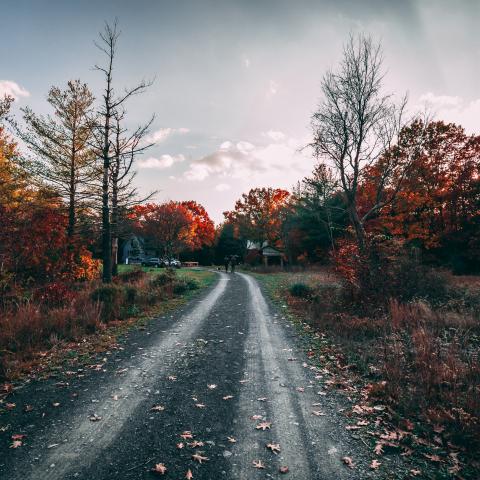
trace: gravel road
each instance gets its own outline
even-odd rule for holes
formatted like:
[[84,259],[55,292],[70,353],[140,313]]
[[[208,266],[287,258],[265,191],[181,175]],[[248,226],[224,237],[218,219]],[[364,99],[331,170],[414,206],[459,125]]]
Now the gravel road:
[[[268,301],[254,278],[243,273],[227,274],[218,272],[218,282],[177,312],[153,320],[145,330],[134,330],[122,339],[121,348],[100,355],[97,368],[64,373],[49,380],[31,382],[18,389],[8,399],[17,406],[0,417],[0,478],[16,480],[96,479],[150,479],[163,476],[150,470],[157,464],[162,463],[168,468],[163,478],[184,479],[189,469],[194,480],[287,478],[299,480],[366,478],[371,473],[358,468],[350,470],[341,459],[346,456],[358,458],[363,455],[361,444],[344,429],[343,402],[324,388],[318,370],[311,369],[291,324]],[[20,448],[10,448],[13,434],[25,434]],[[34,407],[29,413],[24,411],[26,404]],[[278,445],[281,451],[273,452],[267,445],[274,448]],[[288,467],[288,473],[281,473],[281,467]]]

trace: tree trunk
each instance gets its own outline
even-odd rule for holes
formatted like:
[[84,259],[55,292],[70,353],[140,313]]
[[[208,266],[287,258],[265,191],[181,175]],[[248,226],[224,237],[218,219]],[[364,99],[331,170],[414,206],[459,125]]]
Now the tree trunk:
[[110,126],[110,117],[109,98],[106,102],[106,109],[104,131],[104,142],[102,154],[103,160],[103,171],[102,194],[102,246],[103,270],[102,279],[104,283],[110,283],[112,279],[111,236],[110,214],[109,203],[109,177],[110,161],[109,150],[110,144],[109,140]]
[[357,244],[360,254],[364,254],[366,250],[366,236],[364,228],[356,210],[355,205],[348,205],[348,212],[354,231]]
[[112,188],[112,208],[111,231],[111,235],[112,237],[111,242],[112,256],[112,276],[118,276],[118,211],[118,187],[116,178],[114,178]]

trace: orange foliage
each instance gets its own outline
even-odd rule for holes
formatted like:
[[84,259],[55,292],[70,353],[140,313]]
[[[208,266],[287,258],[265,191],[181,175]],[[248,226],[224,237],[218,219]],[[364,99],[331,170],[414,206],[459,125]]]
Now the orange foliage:
[[133,206],[129,217],[134,223],[134,227],[138,233],[150,241],[155,249],[168,255],[177,254],[183,249],[196,250],[205,245],[212,245],[215,235],[214,225],[203,206],[193,201],[179,202],[170,201],[163,204],[150,204]]
[[[425,125],[420,121],[415,121],[408,127],[403,129],[396,154],[401,155],[414,145],[420,145],[406,176],[400,183],[400,178],[394,177],[388,188],[391,190],[401,185],[394,202],[385,207],[378,218],[370,222],[370,230],[386,230],[390,233],[408,240],[418,240],[427,248],[437,248],[445,236],[460,231],[480,217],[480,137],[466,135],[462,127],[452,124],[446,124],[440,121]],[[365,210],[374,202],[376,171],[382,168],[382,159],[371,170],[367,179],[362,188],[362,203]]]
[[260,244],[266,241],[271,245],[279,245],[281,237],[281,229],[284,218],[284,214],[287,201],[290,195],[288,191],[282,189],[266,188],[256,188],[251,190],[246,194],[242,194],[242,198],[236,202],[234,210],[224,213],[226,220],[234,225],[238,230],[240,235],[245,238]]

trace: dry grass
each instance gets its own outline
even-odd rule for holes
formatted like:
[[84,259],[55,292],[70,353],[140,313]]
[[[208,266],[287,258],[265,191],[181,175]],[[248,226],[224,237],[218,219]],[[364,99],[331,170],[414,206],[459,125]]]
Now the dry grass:
[[104,331],[107,327],[142,315],[156,305],[170,302],[179,296],[186,295],[193,289],[207,285],[213,280],[214,274],[209,272],[201,272],[185,271],[178,275],[169,276],[164,273],[147,274],[146,272],[130,269],[121,275],[115,283],[105,286],[96,281],[83,284],[72,285],[67,296],[68,300],[59,305],[36,301],[31,299],[12,305],[0,311],[0,378],[11,378],[18,370],[20,365],[24,365],[36,358],[39,351],[48,351],[60,344],[77,341],[83,337]]
[[[405,303],[392,299],[387,308],[369,316],[356,315],[354,306],[342,292],[342,286],[335,274],[328,271],[270,275],[260,276],[283,303],[287,303],[295,314],[312,325],[316,331],[326,334],[336,345],[351,373],[355,372],[359,382],[367,382],[375,387],[371,389],[369,395],[389,404],[397,411],[400,417],[416,419],[419,424],[430,426],[432,443],[436,437],[433,428],[444,429],[443,437],[449,444],[465,451],[467,457],[473,458],[480,447],[480,312],[477,307],[480,298],[479,277],[450,277],[451,296],[434,309],[427,301],[415,300]],[[305,283],[314,289],[314,294],[308,299],[293,297],[289,292],[289,286],[299,282]]]

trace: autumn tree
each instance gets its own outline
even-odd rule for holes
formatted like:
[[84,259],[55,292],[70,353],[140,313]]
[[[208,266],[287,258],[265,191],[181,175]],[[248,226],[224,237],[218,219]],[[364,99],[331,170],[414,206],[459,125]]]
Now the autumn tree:
[[317,110],[312,117],[313,141],[311,145],[317,158],[332,165],[344,195],[346,207],[359,249],[365,250],[365,223],[368,218],[383,208],[391,199],[383,196],[383,187],[393,170],[406,171],[406,166],[395,163],[396,157],[390,157],[391,163],[385,163],[381,181],[377,183],[379,190],[376,196],[378,200],[369,211],[361,215],[358,206],[358,197],[359,189],[369,166],[373,165],[393,144],[400,129],[405,101],[396,106],[391,95],[383,94],[382,87],[384,75],[381,45],[375,43],[369,38],[362,35],[357,37],[351,37],[344,48],[342,61],[337,71],[329,71],[324,75],[321,85],[323,97]]
[[35,114],[30,108],[23,109],[24,119],[27,127],[26,131],[19,131],[21,137],[37,156],[38,161],[33,162],[34,169],[33,174],[52,187],[66,203],[68,210],[67,235],[71,241],[76,230],[78,212],[84,204],[85,199],[90,196],[90,189],[95,173],[93,166],[94,157],[90,143],[94,119],[93,108],[94,98],[87,85],[82,83],[78,80],[69,81],[65,90],[55,87],[50,88],[47,100],[53,110],[53,115],[44,116]]
[[[447,124],[441,121],[428,121],[416,120],[402,130],[395,154],[401,157],[409,155],[413,145],[418,150],[411,164],[409,175],[400,182],[394,177],[387,188],[398,190],[394,200],[386,207],[377,218],[372,220],[370,228],[386,232],[431,251],[441,252],[450,257],[454,256],[465,258],[464,262],[473,263],[480,247],[480,137],[466,134],[463,128],[454,124]],[[382,170],[383,156],[372,169],[371,174],[362,188],[362,202],[366,211],[373,202],[378,180],[377,169]]]
[[171,257],[178,254],[180,250],[186,247],[190,241],[191,227],[191,218],[188,211],[181,203],[171,201],[160,205],[156,204],[137,205],[132,208],[131,217],[134,223],[137,233],[149,241],[150,245],[159,253]]
[[185,201],[180,204],[187,210],[190,217],[191,226],[189,246],[191,250],[197,250],[205,246],[212,246],[215,236],[215,226],[204,207],[195,201]]
[[261,247],[266,241],[270,245],[275,246],[281,241],[281,228],[285,213],[285,206],[290,194],[286,190],[271,188],[256,188],[251,190],[246,194],[242,194],[242,198],[237,201],[233,210],[224,213],[226,220],[238,229],[240,236],[253,242],[258,243]]
[[98,113],[100,118],[96,131],[100,139],[98,150],[98,157],[101,162],[100,167],[101,171],[102,225],[102,240],[103,280],[106,284],[112,280],[111,215],[111,177],[112,159],[116,156],[112,147],[115,128],[115,117],[123,108],[127,100],[136,95],[145,91],[151,82],[142,81],[133,88],[128,88],[118,96],[114,88],[113,76],[117,45],[120,32],[115,21],[114,25],[106,24],[104,30],[99,34],[100,40],[96,45],[105,56],[105,62],[102,66],[96,64],[95,69],[103,74],[104,83],[104,89],[102,98],[101,107]]

